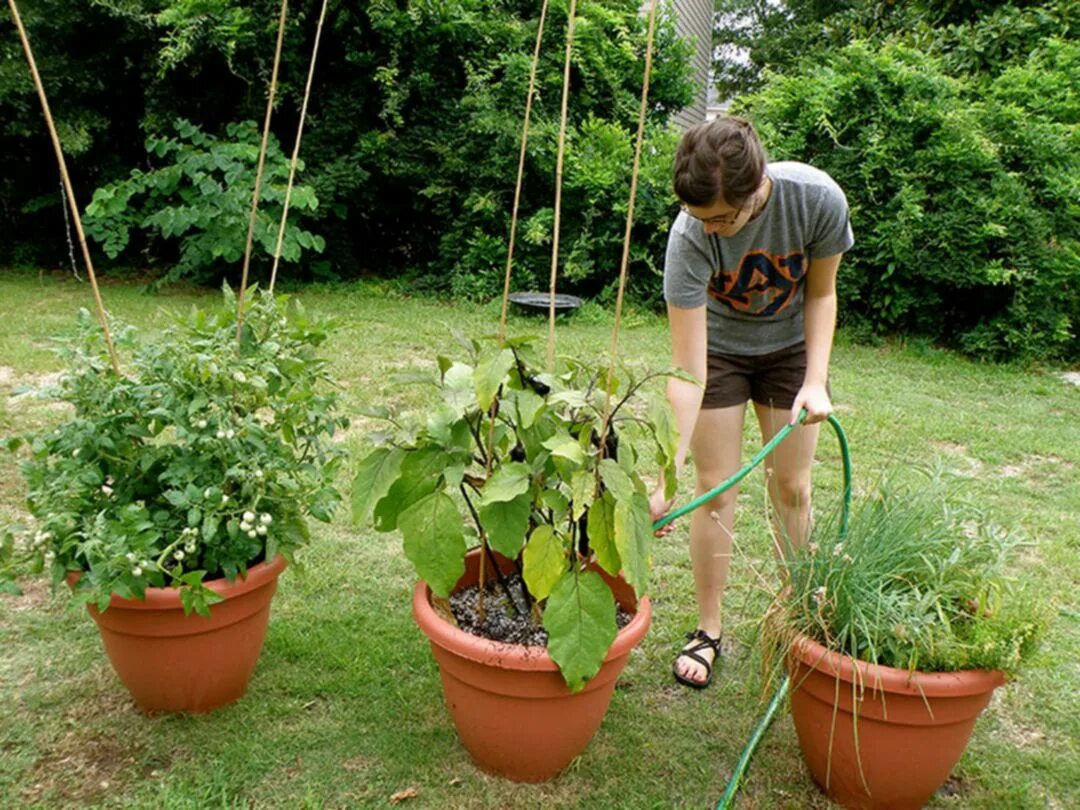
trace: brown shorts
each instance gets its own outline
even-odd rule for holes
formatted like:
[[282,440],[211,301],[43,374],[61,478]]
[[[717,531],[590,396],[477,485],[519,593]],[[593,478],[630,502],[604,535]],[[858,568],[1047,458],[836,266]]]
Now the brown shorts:
[[805,342],[800,343],[765,355],[747,356],[709,354],[707,369],[708,379],[701,407],[706,410],[743,404],[748,400],[773,408],[790,409],[804,381],[806,368]]

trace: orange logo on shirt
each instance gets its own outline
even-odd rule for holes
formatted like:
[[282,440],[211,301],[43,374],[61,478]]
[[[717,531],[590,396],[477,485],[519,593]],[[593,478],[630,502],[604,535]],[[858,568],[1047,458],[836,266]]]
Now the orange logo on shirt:
[[773,256],[761,251],[750,251],[743,256],[737,270],[731,271],[721,269],[711,277],[708,294],[739,312],[752,315],[773,315],[787,308],[793,299],[799,282],[806,274],[806,261],[803,252],[795,252],[782,256]]

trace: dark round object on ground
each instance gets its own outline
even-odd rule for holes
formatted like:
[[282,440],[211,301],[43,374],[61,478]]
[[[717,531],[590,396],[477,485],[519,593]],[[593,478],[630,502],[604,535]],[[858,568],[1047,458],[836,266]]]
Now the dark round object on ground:
[[[514,292],[509,295],[510,302],[517,306],[520,310],[533,313],[548,313],[551,302],[551,295],[547,292],[530,291],[528,292]],[[556,313],[568,313],[578,308],[584,303],[581,298],[566,294],[556,293],[554,297],[554,306]]]

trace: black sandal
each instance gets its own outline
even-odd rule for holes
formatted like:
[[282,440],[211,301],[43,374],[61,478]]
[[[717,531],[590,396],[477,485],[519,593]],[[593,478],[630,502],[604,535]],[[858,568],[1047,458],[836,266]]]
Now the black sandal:
[[[713,665],[721,652],[721,637],[713,638],[699,628],[686,635],[687,641],[697,640],[699,643],[681,650],[675,659],[672,670],[675,679],[682,684],[697,689],[705,689],[711,682],[713,671]],[[678,671],[678,659],[685,656],[704,667],[706,671],[706,678],[702,681],[695,680],[682,675]],[[711,663],[698,653],[711,648],[714,652],[714,659]]]

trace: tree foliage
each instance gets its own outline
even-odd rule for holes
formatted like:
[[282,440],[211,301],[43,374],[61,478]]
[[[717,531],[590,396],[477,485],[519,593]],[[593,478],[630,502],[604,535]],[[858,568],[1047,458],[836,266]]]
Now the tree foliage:
[[725,2],[727,38],[749,48],[750,63],[733,64],[721,77],[729,89],[754,89],[736,103],[757,121],[773,159],[805,160],[827,171],[846,189],[857,237],[840,278],[841,317],[865,331],[919,333],[986,358],[1080,356],[1080,133],[1077,129],[1080,79],[1080,49],[1068,34],[1078,21],[1077,3],[919,2],[900,4],[865,2]]
[[[147,152],[163,164],[145,171],[135,168],[128,177],[97,189],[83,219],[87,234],[102,244],[108,256],[115,258],[128,247],[133,227],[162,238],[180,240],[179,256],[161,280],[170,281],[185,277],[201,281],[215,280],[223,269],[234,267],[244,256],[259,149],[260,134],[254,122],[227,125],[225,139],[211,138],[191,122],[181,119],[176,128],[178,137],[150,136],[146,143]],[[275,256],[290,166],[273,137],[267,145],[260,198],[253,231],[253,242],[264,256]],[[280,259],[295,263],[306,249],[321,253],[326,246],[322,237],[300,228],[296,221],[319,204],[310,186],[295,183],[290,193],[290,217],[282,234]]]
[[846,319],[877,331],[911,331],[954,343],[982,356],[1061,355],[1076,352],[1080,313],[1080,246],[1076,238],[1078,164],[1075,87],[1080,76],[1080,48],[1056,39],[1024,65],[1005,71],[977,94],[968,82],[944,74],[940,60],[898,44],[876,49],[856,42],[802,72],[773,78],[760,93],[745,99],[777,158],[801,158],[831,173],[847,191],[858,240],[839,279]]
[[[305,264],[308,275],[419,272],[419,282],[465,295],[485,295],[500,287],[538,5],[517,0],[457,0],[437,3],[347,2],[331,4],[321,46],[303,151],[307,167],[302,177],[321,202],[309,227],[328,241],[323,259]],[[41,0],[23,11],[81,194],[150,167],[137,147],[147,133],[169,133],[180,118],[192,121],[211,137],[223,138],[229,123],[261,119],[272,59],[279,4],[276,0],[100,0],[84,5]],[[645,21],[636,0],[586,0],[577,5],[561,242],[568,286],[583,292],[601,291],[614,277],[629,188],[629,154],[642,80]],[[6,245],[4,259],[63,262],[66,254],[54,163],[14,31],[1,21],[0,140],[7,155],[28,169],[0,186],[1,215],[29,238],[22,246]],[[552,2],[546,23],[522,203],[523,237],[518,251],[522,287],[547,274],[558,118],[568,3]],[[670,114],[690,101],[687,49],[666,19],[659,28],[650,95],[649,138],[638,210],[636,269],[652,265],[661,253],[670,214],[667,172],[674,138],[662,130]],[[280,143],[292,145],[320,3],[291,3],[274,124]]]
[[788,73],[803,63],[816,61],[855,41],[865,41],[874,48],[892,40],[944,59],[944,68],[951,73],[995,75],[1016,60],[1022,60],[1050,37],[1067,38],[1080,20],[1080,5],[1073,0],[1056,0],[1050,3],[1019,0],[841,0],[717,0],[714,33],[721,54],[716,66],[717,87],[723,97],[757,90],[770,74]]

